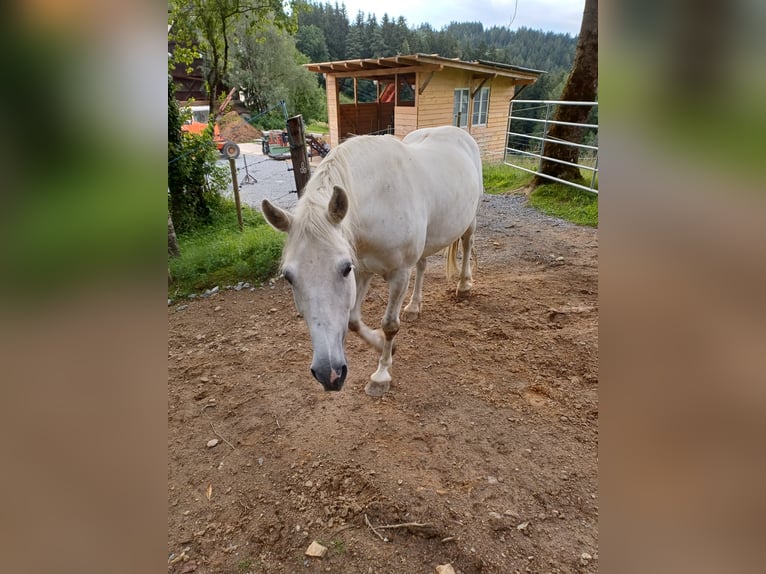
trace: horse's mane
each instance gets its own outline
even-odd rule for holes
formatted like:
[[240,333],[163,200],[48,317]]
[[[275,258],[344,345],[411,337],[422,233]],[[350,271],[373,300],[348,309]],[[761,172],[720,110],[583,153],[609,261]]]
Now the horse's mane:
[[[350,156],[348,143],[334,148],[322,162],[311,177],[295,209],[288,242],[285,248],[283,261],[291,250],[307,241],[314,243],[323,243],[331,247],[347,248],[354,259],[355,255],[353,239],[353,232],[355,224],[356,204],[350,166]],[[346,192],[349,202],[348,212],[340,226],[340,233],[327,217],[329,203],[335,185],[341,186]]]

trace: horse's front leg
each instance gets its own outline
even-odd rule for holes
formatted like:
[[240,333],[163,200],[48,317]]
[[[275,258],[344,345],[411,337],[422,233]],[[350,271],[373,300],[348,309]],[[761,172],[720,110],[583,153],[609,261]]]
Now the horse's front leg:
[[374,348],[379,352],[382,352],[384,343],[384,335],[380,329],[374,330],[370,329],[361,319],[361,308],[369,287],[373,274],[360,272],[356,272],[356,297],[354,305],[350,311],[348,324],[350,330],[357,333],[366,343]]
[[392,355],[394,338],[398,331],[400,326],[399,316],[406,293],[412,268],[403,268],[395,271],[388,276],[389,294],[387,306],[381,323],[381,327],[385,338],[377,370],[371,377],[365,388],[365,392],[369,395],[378,397],[383,395],[389,390],[391,379],[389,370],[392,364]]

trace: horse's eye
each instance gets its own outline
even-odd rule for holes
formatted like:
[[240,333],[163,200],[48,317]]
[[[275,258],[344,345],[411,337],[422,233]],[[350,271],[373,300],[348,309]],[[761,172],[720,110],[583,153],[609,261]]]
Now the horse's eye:
[[350,263],[346,263],[342,269],[342,274],[344,278],[348,276],[351,271],[353,267],[351,263],[349,262]]

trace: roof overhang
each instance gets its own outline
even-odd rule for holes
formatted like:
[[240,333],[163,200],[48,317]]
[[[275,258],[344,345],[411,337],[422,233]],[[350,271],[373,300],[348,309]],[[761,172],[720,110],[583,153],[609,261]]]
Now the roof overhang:
[[523,84],[533,83],[544,71],[536,70],[500,63],[479,60],[473,61],[466,61],[425,54],[416,54],[405,56],[397,56],[305,64],[305,68],[313,72],[346,77],[376,77],[417,72],[428,72],[441,71],[445,69],[456,69],[470,71],[477,77],[503,77],[511,79],[516,83]]

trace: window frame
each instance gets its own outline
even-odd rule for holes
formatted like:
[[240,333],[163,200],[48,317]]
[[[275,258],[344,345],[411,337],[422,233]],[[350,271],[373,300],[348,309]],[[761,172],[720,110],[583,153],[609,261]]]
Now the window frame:
[[[469,123],[468,118],[470,110],[470,90],[467,86],[463,88],[455,88],[453,94],[453,116],[452,125],[462,128],[468,128]],[[458,112],[461,113],[459,126],[457,122]]]
[[[474,127],[486,127],[488,124],[488,117],[490,93],[490,88],[487,86],[479,89],[473,99],[473,104],[471,124]],[[482,115],[484,121],[482,121]]]

